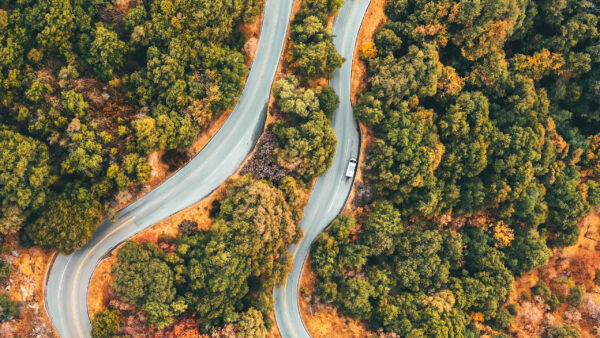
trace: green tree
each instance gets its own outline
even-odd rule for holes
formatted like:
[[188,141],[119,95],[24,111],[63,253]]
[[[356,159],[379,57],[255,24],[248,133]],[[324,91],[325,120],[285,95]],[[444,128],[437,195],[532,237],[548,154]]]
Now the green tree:
[[114,70],[123,66],[125,53],[127,48],[125,43],[119,39],[117,33],[103,26],[98,25],[95,29],[89,52],[90,56],[87,61],[93,68],[96,75],[101,79],[105,81],[109,80],[112,78]]
[[4,283],[10,275],[11,267],[10,263],[5,261],[0,261],[0,283]]
[[576,285],[578,286],[571,287],[569,291],[569,294],[567,298],[567,303],[572,306],[574,307],[578,307],[582,302],[586,292],[585,286],[583,285]]
[[266,337],[267,330],[266,330],[263,319],[263,314],[255,309],[251,308],[244,313],[242,315],[236,326],[241,337]]
[[292,41],[290,52],[291,61],[290,66],[295,72],[295,73],[309,81],[319,78],[323,78],[331,79],[335,70],[340,67],[345,60],[337,51],[334,45],[323,21],[314,15],[310,15],[303,18],[297,17],[293,23],[290,32],[290,38]]
[[15,232],[19,230],[30,213],[44,206],[49,192],[49,186],[57,179],[52,173],[49,153],[46,145],[36,140],[8,130],[0,130],[0,148],[2,153],[0,160],[0,233],[6,234]]
[[319,110],[319,99],[312,89],[305,90],[298,88],[298,81],[294,78],[278,81],[274,87],[274,93],[277,105],[288,119],[286,122],[278,121],[271,126],[271,130],[277,137],[279,141],[279,146],[274,152],[276,162],[281,166],[291,171],[295,171],[304,178],[310,178],[322,175],[330,165],[334,157],[337,140],[327,118],[323,112]]
[[[175,274],[171,266],[167,262],[170,258],[154,244],[146,243],[142,245],[132,242],[127,242],[118,252],[118,263],[113,269],[114,280],[110,287],[126,301],[139,305],[148,315],[148,321],[160,328],[170,325],[174,317],[182,313],[186,308],[183,298],[176,298],[175,279]],[[178,261],[173,255],[171,259]]]
[[189,269],[179,278],[183,278],[188,282],[183,287],[186,300],[191,310],[195,311],[212,325],[235,321],[239,313],[253,307],[267,313],[271,311],[272,303],[264,301],[271,298],[271,288],[282,281],[287,273],[291,260],[288,250],[290,245],[297,239],[297,231],[291,210],[282,193],[267,181],[255,181],[247,174],[234,182],[229,182],[220,205],[220,209],[209,232],[190,236],[181,236],[178,240],[178,252],[185,261]]
[[50,200],[46,208],[39,214],[37,218],[26,230],[29,238],[31,238],[35,244],[50,249],[55,250],[62,254],[70,254],[87,243],[101,222],[105,211],[103,206],[99,202],[89,200],[80,201],[74,200],[65,195],[61,195]]
[[112,311],[105,310],[100,312],[95,315],[92,321],[92,329],[91,334],[93,338],[101,338],[114,337],[119,329],[120,324],[119,319],[120,313],[118,310]]
[[0,292],[0,322],[4,322],[19,317],[21,310],[19,306],[16,302],[12,301],[8,295]]
[[355,319],[362,318],[369,318],[372,311],[372,307],[369,301],[369,297],[375,292],[373,288],[368,281],[358,278],[351,278],[341,285],[340,291],[338,295],[337,302],[345,313],[346,313],[351,317]]
[[560,324],[562,325],[557,325],[547,330],[545,337],[549,338],[577,338],[581,337],[580,328],[576,325],[566,325]]

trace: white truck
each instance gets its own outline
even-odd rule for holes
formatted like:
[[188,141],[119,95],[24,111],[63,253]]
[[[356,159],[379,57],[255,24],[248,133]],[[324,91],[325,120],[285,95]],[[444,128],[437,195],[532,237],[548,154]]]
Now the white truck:
[[354,176],[357,164],[357,162],[355,158],[351,158],[348,164],[348,166],[346,172],[346,178],[351,178]]

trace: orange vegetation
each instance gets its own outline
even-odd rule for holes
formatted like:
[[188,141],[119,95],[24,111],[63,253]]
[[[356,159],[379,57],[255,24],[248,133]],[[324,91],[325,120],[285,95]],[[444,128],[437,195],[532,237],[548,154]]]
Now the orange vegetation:
[[[309,258],[307,258],[303,268],[300,283],[300,290],[305,290],[309,293],[299,291],[299,303],[302,319],[309,333],[313,337],[364,337],[375,336],[375,333],[367,330],[365,324],[360,321],[356,321],[345,316],[338,311],[339,310],[330,304],[327,305],[313,300],[313,292],[317,279],[310,266]],[[302,294],[309,294],[306,297]]]
[[0,337],[58,337],[45,310],[44,293],[45,279],[46,273],[54,255],[37,247],[31,248],[22,248],[18,247],[17,238],[11,238],[9,246],[14,250],[11,253],[3,254],[3,258],[10,262],[12,266],[12,270],[5,289],[9,294],[11,299],[19,303],[22,306],[21,315],[18,319],[0,324]]
[[387,18],[384,12],[384,6],[387,0],[372,0],[363,20],[356,43],[355,51],[352,62],[351,99],[353,103],[355,103],[357,94],[365,90],[366,82],[366,64],[361,59],[361,53],[358,51],[364,46],[373,42],[373,35],[377,28],[387,21]]
[[[594,211],[579,222],[581,234],[577,243],[573,246],[561,249],[554,250],[553,255],[548,264],[516,279],[513,291],[507,303],[517,303],[517,314],[509,331],[516,337],[529,337],[541,335],[546,327],[561,323],[576,323],[582,328],[582,337],[597,337],[598,332],[593,331],[598,324],[589,316],[595,311],[600,311],[600,288],[593,281],[596,270],[600,268],[600,213]],[[530,288],[536,284],[539,280],[543,280],[557,296],[567,297],[569,285],[581,284],[585,285],[587,293],[582,304],[576,310],[563,303],[555,312],[547,312],[544,304],[534,297],[530,300],[524,299],[523,294],[530,294]],[[568,279],[569,283],[562,283]]]

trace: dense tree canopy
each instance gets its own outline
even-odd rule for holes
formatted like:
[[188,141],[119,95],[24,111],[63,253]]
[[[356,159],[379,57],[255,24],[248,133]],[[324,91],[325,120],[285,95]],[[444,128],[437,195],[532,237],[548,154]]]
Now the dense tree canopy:
[[119,319],[119,315],[120,315],[118,310],[112,311],[105,310],[95,315],[92,321],[92,330],[91,334],[93,338],[100,338],[111,337],[115,336],[119,328],[120,324]]
[[[514,228],[527,227],[517,232],[517,241],[523,250],[545,250],[539,241],[531,242],[538,227],[552,245],[571,245],[578,235],[576,223],[596,200],[584,198],[587,185],[581,183],[578,171],[581,165],[595,167],[595,147],[586,152],[585,161],[581,161],[581,147],[589,148],[582,131],[573,128],[576,118],[554,94],[556,83],[577,83],[583,75],[593,72],[583,64],[593,52],[567,52],[598,39],[592,13],[583,14],[585,5],[577,1],[550,10],[549,4],[532,1],[483,1],[475,3],[467,1],[390,1],[386,3],[386,13],[390,19],[374,36],[377,55],[368,60],[368,89],[359,97],[355,111],[358,118],[376,131],[376,137],[367,154],[366,178],[373,183],[379,195],[393,202],[406,215],[418,213],[431,217],[441,213],[456,212],[468,216],[488,210]],[[545,15],[579,18],[560,22],[571,22],[571,44],[565,45],[566,27],[546,30]],[[531,269],[547,260],[542,258],[535,261],[510,263]],[[575,33],[575,20],[582,30]],[[549,38],[533,38],[537,33]],[[530,44],[531,39],[545,42]],[[564,36],[556,39],[559,29]]]
[[[54,197],[49,203],[47,207],[30,227],[27,228],[28,235],[36,245],[55,250],[62,254],[70,254],[87,243],[90,239],[103,218],[106,210],[99,202],[89,200],[85,196],[80,199],[65,195]],[[80,191],[81,194],[87,194],[87,191]]]
[[[272,287],[283,280],[290,268],[291,260],[288,249],[301,236],[296,224],[300,218],[291,209],[299,206],[288,200],[282,191],[267,181],[257,181],[247,175],[229,183],[221,201],[218,213],[209,232],[182,233],[177,239],[175,252],[166,253],[153,244],[138,244],[130,241],[120,250],[118,263],[113,271],[115,278],[112,288],[126,301],[135,304],[148,313],[149,322],[161,327],[169,325],[174,317],[187,310],[198,314],[203,320],[202,328],[206,330],[224,323],[236,323],[242,335],[253,336],[253,332],[264,332],[266,315],[272,311]],[[288,181],[281,185],[290,185]]]
[[[278,164],[283,167],[293,171],[305,178],[310,178],[321,175],[332,163],[337,142],[334,132],[325,113],[321,107],[325,107],[330,113],[337,108],[337,96],[331,99],[330,94],[324,94],[330,90],[319,87],[315,89],[305,89],[298,86],[298,82],[294,77],[290,77],[285,80],[278,81],[274,86],[273,90],[277,106],[285,117],[285,121],[278,121],[271,126],[271,130],[278,137],[280,146],[275,150],[274,155]],[[319,91],[322,95],[317,94]]]
[[[252,22],[261,9],[262,0],[129,1],[118,4],[108,0],[87,1],[61,0],[26,0],[0,3],[0,144],[3,154],[0,164],[0,233],[17,232],[25,222],[37,224],[27,228],[51,236],[58,219],[48,219],[59,202],[77,210],[87,208],[85,200],[69,193],[73,186],[87,191],[89,200],[110,201],[117,192],[126,190],[149,180],[151,171],[146,155],[158,149],[189,148],[200,131],[224,111],[232,107],[241,91],[247,71],[243,49],[244,37],[238,29],[239,24]],[[61,215],[61,233],[70,233],[74,246],[59,243],[65,239],[44,243],[41,238],[35,242],[67,252],[84,244],[98,224],[81,226],[86,231],[68,231],[67,227],[79,228],[77,216]],[[51,206],[48,195],[63,196]],[[100,222],[101,217],[86,217],[86,221]]]
[[38,209],[43,206],[46,200],[50,185],[54,182],[55,178],[52,174],[48,149],[44,144],[36,140],[8,130],[0,130],[0,148],[2,152],[0,159],[0,198],[1,202],[0,211],[0,232],[4,234],[18,231],[29,213]]
[[347,214],[341,214],[318,238],[311,250],[311,264],[320,279],[318,290],[323,298],[334,301],[349,317],[367,319],[373,327],[395,332],[403,336],[421,335],[434,337],[443,336],[460,336],[466,333],[470,313],[481,312],[488,323],[503,322],[506,314],[502,306],[512,289],[513,277],[502,261],[503,253],[494,246],[495,239],[479,228],[466,228],[459,233],[445,230],[435,225],[418,224],[406,229],[400,218],[400,213],[385,201],[379,201],[367,219],[364,229],[357,238],[351,235],[356,226],[354,218]]
[[[357,98],[355,117],[373,130],[374,138],[368,145],[363,176],[374,188],[379,199],[356,220],[346,214],[338,217],[313,245],[310,263],[320,279],[316,289],[322,298],[333,302],[350,317],[366,319],[372,327],[392,331],[401,336],[469,336],[477,334],[473,321],[481,321],[499,331],[511,324],[511,314],[502,307],[512,287],[513,278],[547,263],[551,254],[549,246],[573,245],[579,237],[578,223],[583,215],[600,202],[598,184],[600,173],[600,137],[598,133],[598,69],[600,41],[597,6],[588,1],[484,0],[387,0],[385,10],[388,20],[374,33],[372,45],[361,46],[362,57],[367,64],[367,87]],[[548,329],[547,336],[576,336],[574,327],[560,326]],[[544,299],[552,307],[559,306],[560,300],[549,292]],[[572,304],[577,304],[584,292],[573,287]]]
[[295,16],[290,29],[290,34],[291,46],[289,50],[289,60],[290,68],[299,76],[309,81],[319,78],[324,78],[331,79],[334,71],[342,65],[344,59],[337,51],[332,41],[332,37],[328,30],[327,25],[329,17],[337,14],[339,9],[343,4],[343,0],[308,0],[302,2],[302,6],[299,12]]

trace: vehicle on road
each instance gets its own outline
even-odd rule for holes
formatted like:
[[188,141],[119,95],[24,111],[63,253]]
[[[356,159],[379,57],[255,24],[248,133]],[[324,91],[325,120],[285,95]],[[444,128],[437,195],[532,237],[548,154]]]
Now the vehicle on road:
[[356,169],[357,164],[357,160],[355,158],[351,158],[348,164],[348,166],[346,172],[346,178],[351,178],[354,176]]

